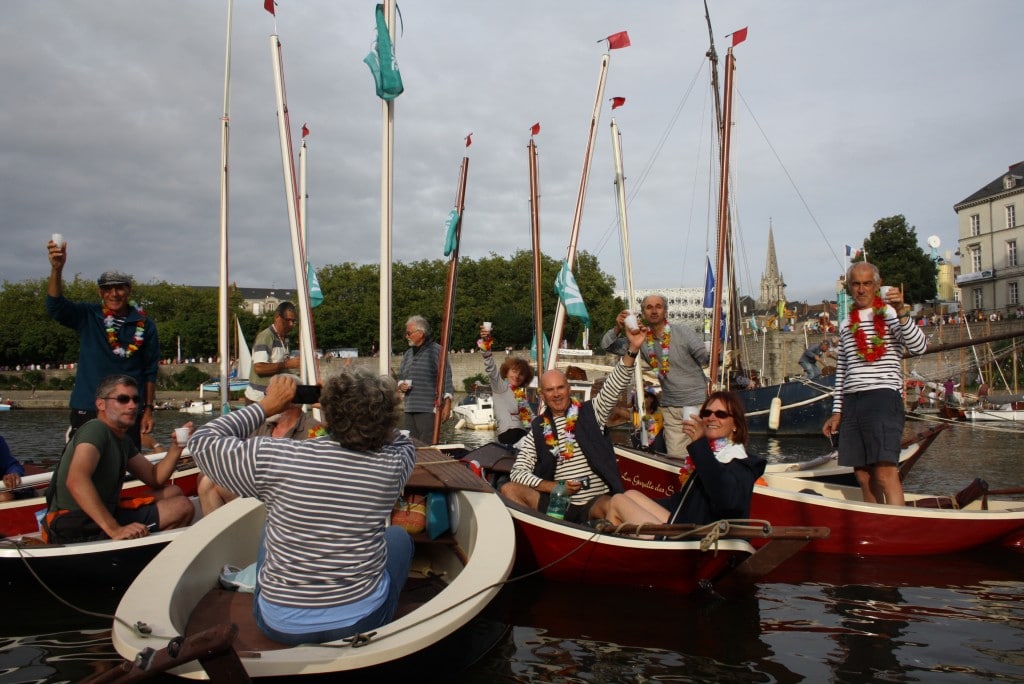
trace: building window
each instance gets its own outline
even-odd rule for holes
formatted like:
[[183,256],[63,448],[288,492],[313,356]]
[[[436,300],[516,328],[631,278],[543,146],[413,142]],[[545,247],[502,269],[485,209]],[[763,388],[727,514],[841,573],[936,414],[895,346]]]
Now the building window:
[[1013,267],[1018,266],[1018,262],[1016,240],[1009,240],[1007,243],[1007,267]]
[[982,310],[984,307],[983,292],[983,288],[973,288],[973,295],[974,309],[978,310]]
[[1015,217],[1015,205],[1011,204],[1005,207],[1006,219],[1006,228],[1012,228],[1016,226]]
[[1017,305],[1020,303],[1018,297],[1018,283],[1015,281],[1008,283],[1008,305]]
[[981,249],[979,245],[975,245],[970,247],[971,258],[972,262],[972,272],[979,272],[982,270],[981,255]]
[[974,214],[970,216],[970,237],[976,237],[980,235],[980,214]]

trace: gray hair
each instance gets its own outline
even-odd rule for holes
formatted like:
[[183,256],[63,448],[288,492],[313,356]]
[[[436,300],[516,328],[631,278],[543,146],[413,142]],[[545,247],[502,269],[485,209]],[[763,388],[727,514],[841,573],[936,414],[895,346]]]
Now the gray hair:
[[646,295],[641,301],[641,310],[647,298],[655,297],[661,299],[664,308],[667,315],[669,308],[669,304],[666,296],[662,294],[658,293]]
[[852,278],[852,273],[855,268],[866,266],[870,268],[873,274],[874,282],[876,286],[881,284],[882,280],[879,270],[875,265],[865,261],[861,262],[858,262],[851,264],[847,271],[846,280],[847,288],[849,289]]
[[324,424],[330,435],[344,447],[357,451],[377,451],[385,444],[392,441],[401,415],[401,402],[395,381],[390,377],[376,374],[367,368],[345,369],[339,374],[329,377],[324,383],[321,393],[320,401]]
[[100,399],[105,398],[109,392],[113,391],[117,386],[122,385],[138,389],[138,384],[135,378],[127,375],[117,374],[104,377],[97,387],[95,398]]
[[425,336],[430,336],[430,324],[425,317],[418,315],[413,315],[408,318],[405,325],[413,324],[415,328],[423,332]]

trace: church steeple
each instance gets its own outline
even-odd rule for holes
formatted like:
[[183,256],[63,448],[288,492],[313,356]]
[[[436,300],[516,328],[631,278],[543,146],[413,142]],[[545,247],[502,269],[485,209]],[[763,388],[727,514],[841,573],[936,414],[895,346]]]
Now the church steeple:
[[758,307],[764,309],[775,308],[780,300],[785,302],[785,284],[778,268],[773,232],[773,226],[770,218],[766,265],[760,284],[760,295],[758,301]]

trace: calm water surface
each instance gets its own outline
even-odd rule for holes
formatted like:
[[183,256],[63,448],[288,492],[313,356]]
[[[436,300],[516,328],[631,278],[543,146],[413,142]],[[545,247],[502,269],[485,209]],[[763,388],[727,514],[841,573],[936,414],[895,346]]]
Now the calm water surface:
[[[990,549],[952,556],[905,559],[833,559],[826,556],[798,556],[752,588],[679,597],[646,590],[563,585],[528,579],[509,584],[483,614],[481,624],[499,627],[488,640],[466,638],[464,658],[480,657],[469,669],[454,672],[443,664],[416,675],[416,681],[503,682],[781,682],[822,681],[949,682],[1024,681],[1024,554]],[[31,596],[8,596],[0,623],[0,683],[74,681],[92,672],[96,663],[119,661],[109,642],[109,618],[81,615],[41,590]],[[958,426],[941,434],[906,481],[907,490],[951,494],[979,476],[994,488],[1024,487],[1024,470],[1019,443],[1024,433]],[[16,411],[0,415],[0,431],[18,455],[44,458],[60,450],[65,411]],[[823,437],[786,440],[755,439],[751,449],[777,460],[800,460],[832,450]],[[62,596],[98,614],[113,612],[118,592],[107,586]],[[449,425],[441,439],[473,446],[490,440],[492,432],[452,431]],[[157,434],[168,434],[185,416],[157,412]]]

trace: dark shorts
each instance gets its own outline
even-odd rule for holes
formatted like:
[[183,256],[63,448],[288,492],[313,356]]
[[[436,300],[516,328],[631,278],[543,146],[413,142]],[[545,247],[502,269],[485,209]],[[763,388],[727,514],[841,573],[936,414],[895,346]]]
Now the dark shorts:
[[[589,499],[585,504],[580,505],[570,504],[566,512],[565,521],[581,524],[586,524],[589,520],[589,513],[591,509],[600,496]],[[539,492],[540,499],[537,508],[539,512],[546,513],[549,503],[550,498],[549,493]]]
[[[46,514],[45,521],[47,542],[64,544],[108,539],[107,535],[90,517],[80,510],[63,512],[58,514]],[[114,512],[115,519],[122,525],[138,522],[149,527],[151,531],[159,531],[159,514],[156,504],[147,504],[134,508],[117,508]]]
[[843,395],[842,413],[839,434],[839,465],[851,467],[867,467],[879,463],[898,463],[901,451],[901,443],[905,417],[902,397],[898,392],[888,389],[877,389]]
[[[77,409],[71,409],[70,420],[69,422],[70,426],[66,436],[66,441],[70,441],[77,430],[79,428],[91,419],[97,418],[97,411],[93,410],[89,411]],[[142,412],[140,410],[135,423],[126,433],[132,440],[137,450],[141,450],[141,426]]]

